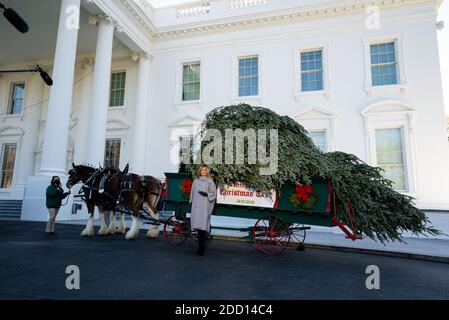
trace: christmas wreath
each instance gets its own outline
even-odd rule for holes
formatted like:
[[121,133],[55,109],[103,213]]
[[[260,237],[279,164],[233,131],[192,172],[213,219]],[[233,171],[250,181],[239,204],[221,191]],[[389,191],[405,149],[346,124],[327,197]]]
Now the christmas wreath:
[[188,180],[183,181],[181,186],[180,189],[185,199],[190,200],[190,196],[193,182],[191,179],[186,179]]
[[298,184],[295,189],[295,192],[291,196],[290,201],[293,207],[297,209],[307,210],[311,210],[319,201],[319,197],[313,189],[312,185],[302,185]]

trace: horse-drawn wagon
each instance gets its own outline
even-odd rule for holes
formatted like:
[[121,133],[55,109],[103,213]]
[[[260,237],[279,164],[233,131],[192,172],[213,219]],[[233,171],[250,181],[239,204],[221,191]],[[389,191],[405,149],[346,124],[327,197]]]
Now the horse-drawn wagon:
[[[213,215],[216,216],[240,218],[258,220],[253,226],[242,229],[215,227],[211,229],[221,229],[234,230],[248,233],[248,239],[253,241],[257,249],[266,254],[275,255],[282,253],[286,248],[291,247],[303,248],[307,230],[312,226],[332,227],[337,226],[341,228],[350,239],[355,240],[361,237],[353,231],[353,226],[342,223],[339,215],[335,206],[335,196],[332,191],[330,181],[318,177],[312,179],[312,184],[304,190],[292,184],[283,185],[280,192],[269,195],[263,195],[240,186],[236,189],[228,186],[218,186],[218,198]],[[192,233],[190,229],[188,216],[189,210],[189,184],[191,184],[191,177],[187,174],[166,173],[165,211],[171,211],[175,214],[164,222],[164,237],[169,243],[177,245],[184,243]],[[307,200],[300,209],[295,201],[296,195],[302,191],[305,195],[299,200]]]

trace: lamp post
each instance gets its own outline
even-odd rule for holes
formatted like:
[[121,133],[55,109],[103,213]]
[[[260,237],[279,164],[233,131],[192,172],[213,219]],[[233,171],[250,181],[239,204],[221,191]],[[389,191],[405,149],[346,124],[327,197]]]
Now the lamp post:
[[52,79],[47,72],[46,72],[38,65],[37,64],[36,68],[28,70],[6,70],[4,71],[0,70],[0,74],[3,73],[17,73],[30,72],[34,72],[39,73],[44,82],[49,86],[51,86],[53,85],[53,81]]
[[19,14],[14,10],[12,8],[8,8],[0,2],[0,11],[3,11],[3,15],[18,31],[22,33],[26,33],[30,30],[28,25],[23,18],[21,18]]

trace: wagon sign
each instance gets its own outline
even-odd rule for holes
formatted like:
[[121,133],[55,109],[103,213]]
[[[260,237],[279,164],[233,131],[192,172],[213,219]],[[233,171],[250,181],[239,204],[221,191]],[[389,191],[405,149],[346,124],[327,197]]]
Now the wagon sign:
[[217,203],[219,204],[241,206],[246,206],[266,208],[274,208],[276,203],[276,199],[277,195],[273,189],[270,195],[265,195],[258,192],[252,189],[247,188],[244,184],[238,183],[236,184],[223,185],[218,187],[217,198]]

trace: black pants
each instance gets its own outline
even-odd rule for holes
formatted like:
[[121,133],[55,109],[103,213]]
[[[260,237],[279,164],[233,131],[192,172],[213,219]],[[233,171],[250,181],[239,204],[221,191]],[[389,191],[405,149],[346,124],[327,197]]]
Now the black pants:
[[198,253],[200,254],[204,254],[205,250],[205,245],[207,238],[207,231],[199,230],[198,231]]

